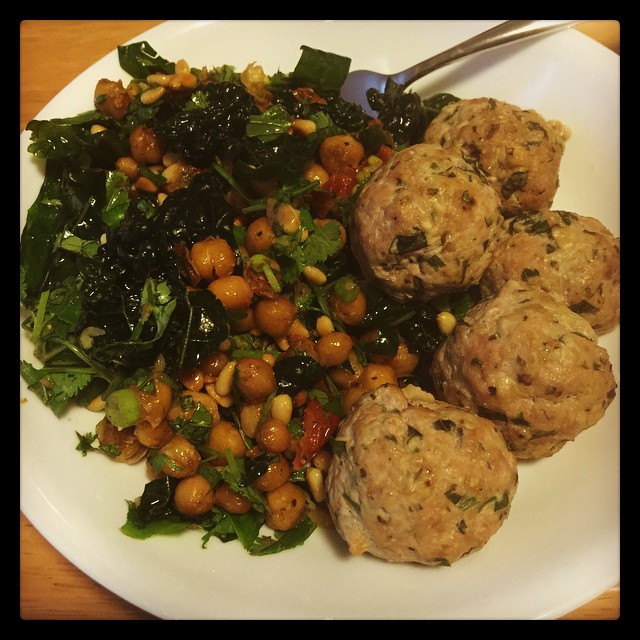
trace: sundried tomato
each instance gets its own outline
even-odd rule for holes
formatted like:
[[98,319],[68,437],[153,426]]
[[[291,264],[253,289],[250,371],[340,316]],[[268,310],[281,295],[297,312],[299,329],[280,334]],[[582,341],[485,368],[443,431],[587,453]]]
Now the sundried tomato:
[[311,460],[316,453],[328,442],[331,436],[335,433],[340,421],[340,417],[336,414],[324,408],[320,402],[316,399],[312,399],[305,408],[303,415],[303,435],[298,442],[293,467],[296,471],[300,469]]

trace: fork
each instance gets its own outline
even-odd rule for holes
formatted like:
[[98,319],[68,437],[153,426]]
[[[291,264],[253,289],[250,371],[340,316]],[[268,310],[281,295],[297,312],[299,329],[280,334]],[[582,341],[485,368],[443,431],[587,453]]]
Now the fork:
[[367,113],[374,116],[365,93],[371,88],[383,92],[390,81],[398,85],[401,91],[405,91],[408,86],[429,73],[468,55],[509,43],[559,31],[572,27],[582,21],[552,20],[509,20],[464,41],[438,54],[395,74],[384,74],[367,70],[357,70],[349,73],[341,89],[340,96],[346,100],[361,105]]

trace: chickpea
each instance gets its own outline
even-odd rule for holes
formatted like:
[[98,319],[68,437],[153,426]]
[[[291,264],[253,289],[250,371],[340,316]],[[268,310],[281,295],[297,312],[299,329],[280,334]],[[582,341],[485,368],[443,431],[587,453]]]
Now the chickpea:
[[367,303],[366,298],[363,292],[360,290],[354,300],[350,302],[346,302],[339,296],[335,294],[331,295],[330,300],[332,309],[336,317],[345,324],[352,326],[360,324],[364,318],[366,314]]
[[188,517],[194,517],[203,515],[211,510],[215,503],[215,495],[213,489],[208,481],[204,476],[197,474],[190,477],[184,478],[177,484],[174,495],[174,504],[177,510],[182,514]]
[[401,339],[397,352],[395,356],[385,362],[393,368],[395,374],[397,378],[410,375],[416,368],[419,362],[419,357],[417,354],[410,352],[408,347],[405,341]]
[[353,351],[351,351],[348,356],[349,368],[342,367],[338,366],[329,368],[328,373],[331,380],[340,389],[347,389],[351,386],[357,383],[358,378],[363,370],[363,367],[358,358],[357,354]]
[[277,488],[266,493],[266,499],[269,510],[266,516],[266,524],[273,529],[281,531],[286,531],[294,528],[302,518],[307,507],[307,495],[304,490],[297,485],[291,482],[286,482]]
[[137,423],[139,425],[144,423],[149,424],[152,428],[156,426],[164,420],[171,406],[173,398],[173,389],[167,382],[154,375],[153,382],[154,388],[152,392],[143,391],[136,387],[132,388],[137,397],[140,408],[140,416]]
[[152,129],[145,125],[140,125],[129,135],[129,144],[131,148],[131,155],[136,162],[148,164],[156,164],[161,163],[164,152],[160,139]]
[[321,164],[317,163],[313,163],[305,169],[303,173],[303,177],[307,180],[311,182],[318,180],[320,185],[324,184],[329,178],[329,174],[325,168]]
[[227,483],[223,483],[215,490],[215,502],[217,506],[232,514],[244,514],[251,510],[251,502],[245,497],[232,490]]
[[257,328],[268,335],[275,339],[282,338],[289,332],[297,313],[297,307],[284,296],[278,296],[271,299],[262,299],[254,306],[254,317]]
[[216,458],[212,461],[214,465],[223,466],[227,464],[227,460],[223,453],[228,449],[234,457],[240,457],[244,456],[248,448],[240,432],[233,423],[226,421],[219,421],[211,428],[208,441],[208,447],[223,454],[221,457]]
[[237,387],[238,391],[242,397],[247,403],[252,404],[264,401],[268,396],[276,390],[276,383],[274,371],[272,365],[260,358],[241,358],[238,362],[236,367],[237,375]]
[[132,180],[134,180],[138,177],[139,173],[139,167],[137,162],[131,157],[125,156],[117,159],[115,163],[115,168],[123,173]]
[[396,375],[393,369],[390,365],[374,363],[371,363],[364,368],[358,380],[359,383],[366,391],[374,389],[385,384],[390,384],[397,385],[397,380]]
[[287,340],[289,343],[289,347],[284,353],[283,357],[289,357],[302,354],[310,356],[315,360],[320,361],[317,345],[311,338],[288,335]]
[[347,359],[353,347],[353,341],[349,335],[343,332],[337,331],[332,332],[320,337],[317,342],[317,350],[320,363],[325,367],[331,367],[340,365]]
[[352,386],[346,390],[342,398],[342,406],[345,414],[348,414],[353,407],[358,401],[366,392],[364,388],[360,386]]
[[235,252],[225,239],[219,238],[207,238],[194,244],[190,252],[190,258],[194,267],[202,279],[209,282],[215,278],[220,278],[224,276],[230,276],[234,271],[236,264],[236,257]]
[[212,415],[212,424],[214,424],[220,419],[218,406],[215,400],[209,394],[197,391],[184,390],[180,396],[175,399],[171,407],[167,413],[166,417],[171,423],[180,417],[190,419],[199,404]]
[[103,446],[111,445],[117,448],[117,454],[113,459],[119,462],[124,462],[131,464],[138,462],[145,455],[147,450],[145,446],[139,442],[134,433],[134,427],[119,429],[112,425],[107,419],[102,419],[98,424],[96,429],[100,445]]
[[291,474],[291,468],[289,462],[283,457],[279,457],[279,459],[270,463],[266,471],[253,482],[253,486],[257,489],[265,492],[273,490],[287,482]]
[[123,85],[121,80],[115,81],[104,79],[100,79],[97,84],[94,93],[94,102],[95,106],[100,112],[117,120],[121,120],[126,116],[132,99]]
[[271,246],[275,239],[275,235],[270,222],[265,215],[256,219],[249,224],[246,230],[245,241],[245,246],[250,255],[252,255],[266,252]]
[[186,388],[193,391],[200,391],[203,387],[205,383],[205,374],[201,369],[193,367],[195,368],[186,369],[179,372],[179,382]]
[[288,450],[291,442],[291,435],[287,428],[287,424],[281,420],[276,418],[270,418],[261,426],[256,435],[256,441],[264,450],[270,453],[282,453]]
[[345,134],[327,137],[321,144],[319,150],[319,154],[320,160],[325,169],[331,174],[340,171],[351,169],[355,170],[364,159],[364,149],[361,143],[356,140],[352,135]]
[[170,441],[174,434],[173,430],[167,420],[164,420],[154,427],[148,422],[139,423],[134,429],[134,434],[141,444],[149,448],[160,448]]
[[229,361],[229,356],[222,351],[214,351],[206,357],[200,362],[199,367],[206,375],[213,376],[217,376],[224,367]]
[[201,457],[195,446],[184,437],[180,435],[175,435],[172,439],[160,449],[160,453],[168,459],[162,466],[162,471],[169,476],[179,478],[184,478],[195,474],[201,461]]
[[243,317],[234,318],[231,324],[231,328],[234,333],[246,333],[255,328],[255,324],[254,311],[252,307],[248,307],[238,311],[237,315]]
[[251,287],[241,276],[235,275],[228,275],[214,280],[208,285],[208,289],[218,298],[226,309],[231,310],[240,310],[245,309],[250,306],[252,300],[253,294]]

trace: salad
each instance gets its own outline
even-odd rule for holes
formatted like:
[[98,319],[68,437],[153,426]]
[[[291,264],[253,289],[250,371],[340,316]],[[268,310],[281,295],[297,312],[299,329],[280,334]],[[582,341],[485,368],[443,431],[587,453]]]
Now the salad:
[[105,454],[117,463],[146,464],[149,478],[146,485],[132,488],[122,532],[137,539],[199,527],[205,544],[212,538],[240,542],[251,555],[274,553],[299,545],[329,519],[324,503],[323,483],[339,422],[363,393],[387,382],[433,389],[428,370],[434,352],[455,323],[480,298],[475,288],[427,302],[399,304],[367,284],[350,250],[347,221],[360,189],[395,152],[420,141],[428,122],[456,96],[441,93],[426,100],[393,87],[369,95],[376,119],[338,96],[350,59],[304,46],[294,71],[269,76],[255,63],[240,72],[229,65],[194,70],[185,60],[166,61],[145,41],[118,48],[120,65],[132,80],[100,79],[94,94],[95,109],[68,118],[29,122],[30,152],[47,162],[40,194],[30,208],[21,239],[21,302],[27,314],[23,326],[33,343],[38,364],[21,361],[21,376],[56,416],[77,404],[97,413],[95,432],[78,434],[78,455]]

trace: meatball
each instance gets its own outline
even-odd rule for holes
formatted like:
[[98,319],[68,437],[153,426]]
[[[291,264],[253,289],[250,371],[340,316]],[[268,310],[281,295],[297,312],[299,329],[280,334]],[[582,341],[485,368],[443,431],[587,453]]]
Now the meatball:
[[601,419],[614,398],[617,386],[607,350],[597,344],[597,335],[587,321],[545,292],[515,281],[508,281],[495,295],[485,299],[471,309],[435,353],[430,369],[438,397],[495,421],[500,428],[509,448],[519,460],[549,457]]
[[437,145],[418,144],[400,151],[376,172],[360,194],[350,221],[352,248],[366,278],[396,300],[430,300],[442,294],[458,291],[477,284],[488,264],[497,241],[502,220],[497,196],[482,174],[456,152],[445,151]]
[[495,294],[507,280],[516,280],[542,289],[586,319],[600,336],[617,326],[620,321],[620,239],[614,236],[599,220],[564,211],[552,211],[547,209],[510,219],[504,222],[505,234],[495,251],[492,259],[480,282],[480,289],[484,297]]
[[553,120],[547,121],[539,113],[490,98],[482,98],[462,100],[446,105],[427,127],[424,138],[424,142],[440,144],[444,149],[460,151],[465,158],[475,162],[485,172],[500,198],[505,217],[533,210],[551,207],[559,182],[559,170],[569,131],[561,122]]
[[336,435],[337,450],[328,469],[326,483],[328,508],[338,531],[354,556],[367,553],[390,562],[413,562],[432,566],[449,565],[471,552],[481,549],[498,530],[508,516],[518,481],[516,460],[493,422],[437,399],[417,387],[400,387],[387,384],[366,393],[342,422]]

